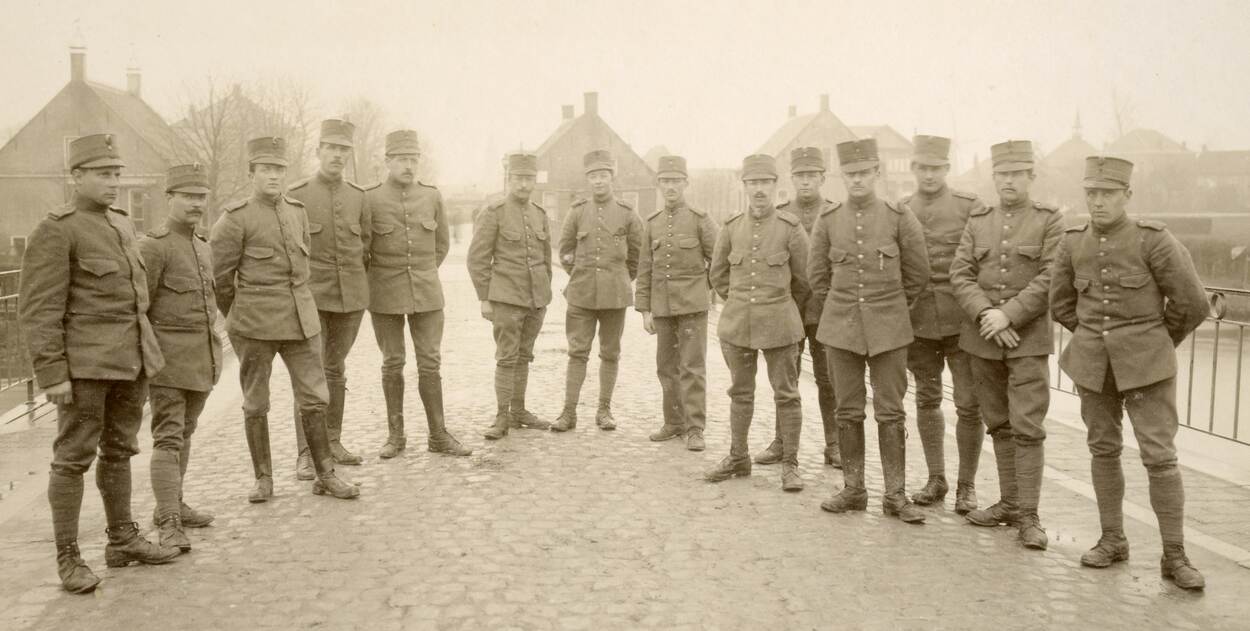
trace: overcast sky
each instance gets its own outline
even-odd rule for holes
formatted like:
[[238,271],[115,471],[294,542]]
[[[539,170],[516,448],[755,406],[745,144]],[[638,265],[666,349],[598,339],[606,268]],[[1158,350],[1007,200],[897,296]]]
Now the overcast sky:
[[907,136],[915,132],[954,135],[962,167],[1003,138],[1031,138],[1047,148],[1068,138],[1079,111],[1087,140],[1100,147],[1114,132],[1112,92],[1129,102],[1134,125],[1155,128],[1195,148],[1250,149],[1250,1],[1019,1],[929,2],[579,0],[418,2],[249,0],[104,2],[11,0],[0,25],[0,79],[5,87],[0,109],[0,130],[22,124],[68,81],[68,46],[78,19],[88,48],[88,78],[122,87],[131,57],[142,67],[144,96],[169,118],[192,84],[210,73],[225,79],[256,80],[286,75],[315,86],[323,112],[334,115],[351,96],[366,95],[387,109],[397,122],[430,134],[443,185],[498,182],[501,154],[508,149],[537,147],[559,122],[561,104],[575,104],[580,115],[583,91],[599,91],[601,113],[640,155],[658,143],[687,156],[692,166],[736,166],[781,124],[791,103],[802,113],[817,109],[819,93],[830,93],[833,111],[848,125],[888,124]]

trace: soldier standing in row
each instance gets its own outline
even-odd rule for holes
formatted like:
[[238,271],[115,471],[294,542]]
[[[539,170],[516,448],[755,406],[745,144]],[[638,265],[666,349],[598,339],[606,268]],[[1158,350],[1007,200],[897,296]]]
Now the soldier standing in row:
[[1088,157],[1086,162],[1084,186],[1091,222],[1067,230],[1056,257],[1049,298],[1054,319],[1074,334],[1060,358],[1060,365],[1077,386],[1091,454],[1091,475],[1098,505],[1102,533],[1097,544],[1080,558],[1082,565],[1101,568],[1128,559],[1129,547],[1123,528],[1124,475],[1121,466],[1123,412],[1127,409],[1148,476],[1150,501],[1157,517],[1163,546],[1162,575],[1184,589],[1204,589],[1205,579],[1187,558],[1184,547],[1184,491],[1174,440],[1179,424],[1176,406],[1176,360],[1174,348],[1204,321],[1208,308],[1205,292],[1187,250],[1157,221],[1129,219],[1125,208],[1131,197],[1132,162],[1111,157]]
[[547,306],[551,300],[552,257],[549,220],[544,209],[530,200],[537,176],[537,156],[526,153],[509,154],[507,174],[508,197],[488,206],[476,219],[467,259],[467,266],[479,300],[482,317],[491,322],[496,346],[495,389],[497,408],[494,424],[483,433],[488,440],[502,439],[511,428],[549,429],[550,425],[527,410],[525,400],[530,365],[533,360],[534,344],[543,324]]
[[472,454],[446,429],[441,376],[441,343],[444,325],[444,299],[438,271],[449,250],[448,220],[440,192],[435,188],[416,179],[421,152],[416,131],[400,129],[385,136],[387,180],[366,189],[366,202],[371,214],[372,235],[368,257],[369,309],[376,339],[383,356],[382,382],[387,411],[388,438],[379,455],[383,458],[393,458],[406,448],[403,413],[405,349],[405,318],[418,366],[418,391],[425,413],[428,427],[427,448],[432,452],[464,457]]
[[807,277],[808,237],[797,216],[773,207],[778,175],[773,156],[760,154],[745,157],[741,175],[749,208],[729,218],[718,236],[710,271],[713,288],[726,301],[716,327],[723,355],[731,373],[730,404],[731,453],[704,475],[709,483],[751,474],[752,461],[748,449],[748,434],[753,415],[758,357],[763,353],[774,398],[783,447],[781,482],[784,491],[800,491],[805,487],[798,468],[798,450],[803,417],[798,382],[797,362],[798,342],[804,335],[802,312],[810,295]]
[[74,188],[72,202],[43,218],[31,234],[23,257],[19,294],[19,320],[25,336],[37,384],[57,408],[57,427],[47,493],[52,515],[59,578],[65,591],[82,594],[94,590],[100,580],[82,560],[77,543],[85,474],[99,453],[95,476],[107,519],[106,565],[117,568],[135,561],[155,565],[173,560],[180,550],[153,544],[141,537],[131,515],[131,457],[139,452],[138,437],[148,380],[162,369],[165,362],[146,314],[149,302],[143,262],[131,224],[123,210],[111,206],[118,194],[123,163],[110,133],[79,137],[70,143],[68,160]]
[[180,548],[184,552],[192,549],[182,527],[205,527],[214,519],[210,513],[194,510],[183,501],[182,491],[191,452],[192,437],[205,403],[222,370],[222,345],[214,326],[216,314],[211,246],[195,231],[203,217],[209,191],[206,171],[199,163],[172,167],[166,177],[167,220],[164,225],[147,233],[139,245],[146,267],[147,287],[151,302],[148,315],[167,364],[150,382],[151,428],[154,441],[150,469],[152,489],[156,502],[154,521],[158,526],[161,545]]
[[227,332],[239,361],[246,436],[257,481],[247,500],[256,504],[273,498],[273,477],[267,414],[270,408],[269,383],[274,355],[279,354],[287,367],[317,476],[312,489],[314,494],[330,494],[343,500],[357,497],[360,489],[336,475],[325,424],[328,395],[321,355],[320,327],[309,283],[308,219],[300,203],[282,195],[287,165],[285,140],[277,137],[261,137],[248,141],[249,173],[252,184],[252,196],[225,205],[210,237],[214,267],[216,296],[220,311],[226,315]]
[[[290,186],[289,197],[302,203],[308,218],[310,235],[309,284],[317,307],[329,400],[326,413],[326,429],[334,462],[341,465],[360,465],[361,457],[348,451],[341,442],[346,390],[345,360],[355,341],[369,297],[364,254],[369,251],[370,217],[363,188],[345,179],[343,173],[353,150],[354,125],[344,120],[329,119],[322,122],[318,149],[319,169],[315,175]],[[296,432],[298,445],[297,476],[301,479],[312,479],[315,475],[301,422],[296,421]]]
[[929,267],[922,226],[909,209],[878,198],[874,187],[880,174],[877,142],[872,138],[838,143],[837,150],[849,200],[826,208],[814,227],[810,270],[814,298],[821,306],[818,341],[826,346],[837,398],[838,429],[845,487],[820,507],[834,513],[866,510],[867,496],[864,480],[865,445],[864,428],[866,399],[865,370],[869,373],[884,481],[883,512],[907,523],[924,523],[925,514],[908,500],[905,491],[905,409],[907,346],[914,341],[908,311],[928,283]]
[[984,207],[975,194],[950,189],[945,182],[950,170],[949,152],[950,139],[936,136],[918,135],[914,139],[915,152],[910,166],[917,183],[917,192],[901,201],[913,212],[923,227],[930,266],[929,284],[912,305],[910,318],[915,338],[908,351],[908,366],[915,380],[916,423],[928,471],[928,482],[911,499],[919,505],[941,504],[949,490],[945,474],[944,440],[946,425],[941,407],[943,363],[950,368],[957,417],[956,438],[959,460],[955,512],[962,515],[976,509],[975,479],[984,437],[984,428],[977,403],[969,356],[959,348],[959,334],[966,316],[955,299],[950,282],[950,267],[962,233],[970,215]]
[[992,527],[1004,523],[1017,526],[1019,541],[1027,548],[1044,550],[1048,543],[1038,515],[1044,457],[1045,421],[1049,400],[1049,355],[1052,351],[1052,326],[1047,307],[1053,258],[1064,228],[1057,208],[1030,200],[1029,189],[1035,177],[1033,148],[1029,141],[1007,141],[990,147],[994,181],[1001,203],[972,211],[949,272],[954,294],[968,318],[961,329],[960,347],[970,355],[981,415],[993,442],[999,477],[1000,500],[988,508],[969,511],[964,517],[974,525]]
[[564,293],[567,301],[566,326],[569,358],[566,375],[566,390],[563,409],[551,430],[561,432],[572,430],[577,423],[576,408],[585,376],[590,350],[598,329],[600,346],[599,399],[595,422],[601,430],[615,430],[615,425],[610,406],[619,368],[620,344],[626,311],[633,301],[631,283],[637,275],[642,228],[640,219],[632,207],[615,197],[613,190],[615,166],[612,156],[607,150],[594,150],[584,156],[583,163],[592,198],[575,201],[564,221],[559,245],[560,263],[570,277]]
[[717,235],[716,225],[705,211],[688,206],[683,198],[688,178],[685,158],[678,156],[662,156],[659,161],[657,184],[664,198],[665,206],[649,216],[644,225],[635,299],[636,309],[642,314],[644,329],[657,337],[656,361],[657,373],[663,393],[663,426],[649,437],[654,442],[683,436],[690,451],[702,451],[705,447],[703,436],[706,417],[706,364],[708,311],[710,307],[708,271]]
[[[801,374],[801,356],[806,342],[811,352],[813,372],[817,387],[819,411],[821,415],[825,441],[824,463],[841,469],[836,417],[836,397],[824,349],[817,339],[821,305],[810,299],[804,310],[804,323],[805,337],[799,341],[796,362]],[[818,217],[835,203],[823,198],[821,188],[825,181],[825,166],[822,151],[816,147],[798,147],[791,152],[791,174],[796,200],[782,203],[777,209],[794,214],[799,218],[809,238]],[[755,463],[763,465],[779,462],[783,453],[782,434],[778,425],[773,442],[766,449],[755,456]]]

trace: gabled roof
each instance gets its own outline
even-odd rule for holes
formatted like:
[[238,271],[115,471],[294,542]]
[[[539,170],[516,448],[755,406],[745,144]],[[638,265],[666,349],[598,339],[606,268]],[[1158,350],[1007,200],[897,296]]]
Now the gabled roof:
[[1182,145],[1159,132],[1151,129],[1135,129],[1125,134],[1121,137],[1108,145],[1107,149],[1108,153],[1122,153],[1127,154],[1136,153],[1184,152],[1188,150]]
[[1083,165],[1086,157],[1101,154],[1096,148],[1079,136],[1075,135],[1062,143],[1043,158],[1042,162],[1052,167],[1060,168],[1075,165]]
[[659,159],[664,156],[671,155],[671,151],[664,145],[656,145],[646,152],[642,158],[652,170],[658,169]]
[[873,125],[869,126],[850,126],[851,131],[859,138],[873,138],[877,140],[879,149],[904,149],[910,151],[912,147],[912,142],[889,125]]
[[581,117],[564,119],[554,132],[541,144],[535,152],[537,155],[541,156],[549,152],[576,124]]
[[152,109],[143,99],[128,92],[99,83],[88,81],[87,84],[101,100],[142,138],[149,143],[158,154],[167,159],[171,156],[167,146],[171,129],[161,116]]
[[817,118],[818,114],[805,114],[790,118],[757,150],[758,154],[778,155],[788,146]]

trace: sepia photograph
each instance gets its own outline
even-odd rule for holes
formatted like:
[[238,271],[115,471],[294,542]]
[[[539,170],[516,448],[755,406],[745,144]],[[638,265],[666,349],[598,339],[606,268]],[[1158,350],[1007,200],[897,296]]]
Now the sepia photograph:
[[1242,0],[866,0],[608,0],[308,1],[8,0],[0,29],[0,489],[0,629],[16,631],[267,630],[937,630],[1250,629],[1250,79],[1250,4]]

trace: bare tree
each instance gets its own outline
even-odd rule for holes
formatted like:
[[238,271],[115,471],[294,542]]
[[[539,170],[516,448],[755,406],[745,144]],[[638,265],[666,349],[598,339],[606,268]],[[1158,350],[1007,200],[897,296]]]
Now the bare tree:
[[381,106],[366,97],[355,97],[346,104],[344,116],[355,125],[354,150],[354,166],[352,177],[357,183],[366,186],[385,179],[384,152],[385,136],[392,128],[389,115]]
[[209,202],[211,210],[207,222],[215,220],[215,210],[222,204],[243,194],[247,186],[243,123],[242,111],[245,105],[241,87],[238,83],[229,84],[211,75],[204,80],[202,86],[186,86],[180,112],[183,117],[170,126],[171,136],[167,143],[175,163],[199,163],[206,169],[211,190]]
[[1135,115],[1136,109],[1131,98],[1121,93],[1117,88],[1113,88],[1111,96],[1112,111],[1116,128],[1116,139],[1122,138],[1127,133],[1135,128]]
[[247,127],[253,136],[273,135],[283,137],[287,143],[288,172],[292,179],[305,176],[312,171],[310,167],[315,152],[317,132],[320,121],[312,88],[306,84],[286,78],[258,82],[248,89],[249,96],[256,106],[248,111]]

